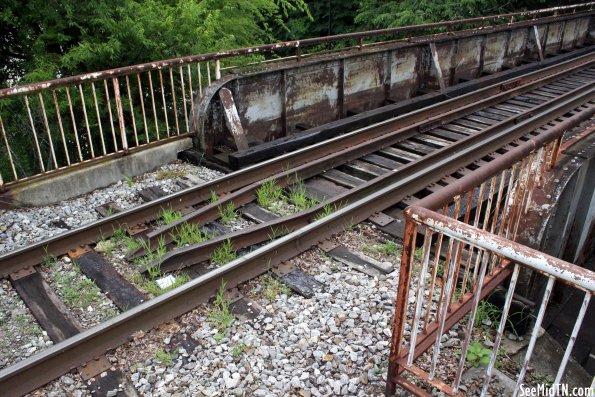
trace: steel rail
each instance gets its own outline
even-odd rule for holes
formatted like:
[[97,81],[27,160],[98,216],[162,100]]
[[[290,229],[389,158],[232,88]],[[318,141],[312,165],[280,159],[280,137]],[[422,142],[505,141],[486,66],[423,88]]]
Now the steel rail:
[[[139,330],[147,330],[163,322],[168,321],[195,308],[198,303],[207,301],[224,281],[229,289],[266,271],[274,266],[308,249],[323,239],[344,229],[354,222],[359,223],[375,212],[381,211],[399,201],[397,192],[408,184],[414,184],[421,180],[429,180],[430,171],[422,168],[403,178],[380,189],[373,191],[367,196],[342,208],[327,216],[305,226],[211,272],[195,279],[161,296],[142,304],[84,332],[57,344],[0,372],[0,388],[6,396],[18,396],[33,390],[81,364],[101,355],[107,351],[129,341],[133,333]],[[453,168],[462,164],[491,152],[501,143],[525,134],[536,127],[538,119],[545,123],[542,115],[523,121],[496,135],[473,140],[473,144],[461,150],[443,154],[432,166],[432,173],[447,167]],[[574,108],[586,98],[592,99],[595,88],[590,84],[588,88],[575,93],[577,97],[567,99],[558,105],[556,110],[552,112],[550,120]],[[590,105],[584,113],[593,114],[594,105]]]
[[[236,250],[268,240],[271,236],[283,231],[288,232],[304,226],[324,212],[324,205],[339,207],[365,198],[374,192],[387,186],[402,181],[401,189],[394,193],[395,204],[407,196],[413,194],[431,184],[480,158],[492,153],[497,149],[553,119],[559,117],[583,103],[595,98],[595,82],[593,82],[529,110],[534,116],[519,123],[512,119],[503,121],[453,144],[438,150],[397,170],[390,171],[313,207],[309,209],[287,217],[280,218],[196,244],[171,251],[157,261],[148,265],[148,268],[159,264],[161,272],[178,270],[208,259],[212,251],[226,240],[231,240]],[[572,117],[567,122],[539,134],[537,139],[543,134],[547,137],[560,135],[566,125],[575,125],[591,117],[593,112],[591,106],[591,111],[583,111]],[[479,168],[482,173],[495,168],[502,162],[497,157],[493,166],[490,162]],[[530,140],[515,150],[515,155],[534,146],[536,140]],[[445,187],[448,192],[457,191],[459,185],[456,181],[453,188]],[[419,177],[413,181],[408,178],[414,173]],[[418,174],[423,170],[427,171],[423,176]],[[474,147],[473,151],[469,153],[469,147]]]
[[[209,182],[142,205],[97,221],[0,256],[0,275],[4,277],[16,271],[38,264],[45,255],[60,255],[77,246],[97,241],[101,236],[109,237],[114,229],[124,226],[129,226],[156,219],[163,208],[180,209],[201,202],[209,200],[212,192],[221,193],[234,191],[278,173],[283,169],[290,169],[330,155],[348,147],[371,141],[376,138],[400,128],[409,127],[411,135],[421,127],[434,123],[447,113],[455,116],[463,113],[488,97],[500,94],[513,95],[529,86],[521,84],[533,84],[533,89],[540,81],[549,82],[595,63],[595,53],[590,53],[580,57],[489,86],[473,92],[388,120],[333,138],[329,140],[246,168]],[[434,114],[433,121],[428,122],[427,112]]]
[[[304,164],[253,183],[225,196],[219,200],[184,216],[178,220],[155,230],[147,235],[151,247],[155,246],[159,240],[168,243],[172,241],[172,232],[183,223],[188,222],[196,223],[201,225],[219,218],[219,208],[232,202],[236,208],[255,200],[256,191],[263,183],[274,179],[280,187],[284,187],[296,179],[303,180],[309,178],[327,170],[413,136],[417,134],[430,126],[437,127],[480,109],[482,109],[543,85],[558,78],[552,75],[536,81],[528,85],[521,86],[509,91],[501,91],[487,98],[480,95],[473,95],[474,101],[464,106],[443,113],[428,117],[422,113],[422,119],[410,119],[407,125],[400,129],[389,120],[358,131],[367,131],[366,135],[350,140],[351,146],[343,148],[339,147],[332,153],[309,161]],[[520,116],[498,123],[488,128],[504,125],[525,116]],[[528,114],[534,113],[541,105],[526,112]],[[145,252],[141,249],[136,256]]]
[[[448,21],[351,33],[298,40],[270,44],[175,58],[122,67],[72,76],[36,83],[0,89],[0,98],[25,95],[74,84],[88,83],[107,78],[115,78],[142,72],[161,69],[165,67],[180,66],[193,63],[239,56],[266,53],[286,48],[294,48],[298,49],[303,47],[348,40],[369,38],[377,36],[409,33],[431,29],[478,23],[483,26],[486,22],[493,22],[518,17],[536,16],[545,13],[558,13],[562,11],[581,9],[588,7],[592,8],[595,2],[510,13]],[[542,19],[561,19],[567,16],[574,16],[584,14],[590,16],[589,12],[573,12],[564,16],[556,15],[548,17],[513,23],[506,22],[506,26],[525,25],[538,25],[543,23]]]

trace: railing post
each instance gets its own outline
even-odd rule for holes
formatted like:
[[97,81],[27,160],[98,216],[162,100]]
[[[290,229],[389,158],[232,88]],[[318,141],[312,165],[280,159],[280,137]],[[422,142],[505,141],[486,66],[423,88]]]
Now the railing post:
[[112,80],[113,84],[115,98],[116,102],[120,132],[122,146],[124,153],[128,153],[128,146],[126,134],[125,130],[125,126],[123,114],[123,109],[119,87],[118,77],[114,77]]
[[221,79],[221,68],[220,61],[221,60],[217,59],[215,61],[215,79],[217,80]]
[[[399,365],[397,361],[401,358],[403,346],[404,325],[407,319],[407,306],[409,302],[409,294],[412,269],[411,263],[413,258],[417,233],[417,225],[411,218],[407,218],[404,236],[403,248],[400,268],[399,283],[397,293],[394,322],[388,368],[385,395],[390,396],[394,394],[396,385],[395,378],[399,373]],[[415,349],[415,346],[410,346],[410,349]]]

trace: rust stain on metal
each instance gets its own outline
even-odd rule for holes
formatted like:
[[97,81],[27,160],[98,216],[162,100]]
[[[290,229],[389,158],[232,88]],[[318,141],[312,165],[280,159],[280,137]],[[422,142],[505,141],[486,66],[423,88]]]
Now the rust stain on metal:
[[219,97],[223,106],[226,124],[233,137],[238,150],[245,150],[249,148],[246,136],[239,117],[237,109],[234,102],[233,96],[230,90],[226,88],[222,88],[219,92]]
[[36,270],[31,266],[32,267],[27,267],[23,269],[21,269],[15,272],[10,274],[10,276],[11,280],[15,281],[22,278],[32,274],[36,272]]
[[78,368],[78,371],[84,381],[86,381],[92,378],[97,376],[111,368],[111,364],[106,356],[101,356],[93,360],[89,361]]
[[74,249],[68,251],[67,255],[72,259],[74,260],[78,258],[87,253],[91,252],[93,250],[87,245],[83,246],[80,246]]

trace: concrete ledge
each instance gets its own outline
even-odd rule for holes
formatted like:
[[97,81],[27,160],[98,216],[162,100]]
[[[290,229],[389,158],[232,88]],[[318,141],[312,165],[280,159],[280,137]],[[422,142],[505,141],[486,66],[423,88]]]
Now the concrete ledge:
[[13,186],[2,195],[2,201],[9,206],[39,206],[51,204],[75,197],[112,184],[127,177],[134,177],[152,171],[161,166],[177,159],[177,153],[192,147],[192,138],[184,138],[178,140],[119,157],[110,159],[82,168],[67,170],[51,177],[31,180]]

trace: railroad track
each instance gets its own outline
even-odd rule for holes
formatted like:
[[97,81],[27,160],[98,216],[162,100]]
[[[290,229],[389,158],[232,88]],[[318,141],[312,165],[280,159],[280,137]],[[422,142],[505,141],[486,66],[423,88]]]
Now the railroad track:
[[[109,267],[109,263],[89,247],[70,254],[112,298],[120,301],[117,305],[123,313],[86,331],[75,326],[53,334],[57,345],[0,372],[0,388],[14,395],[25,393],[127,341],[133,331],[151,328],[190,310],[211,297],[224,279],[229,288],[258,275],[318,243],[332,234],[365,220],[379,211],[392,215],[376,221],[388,233],[398,235],[398,214],[403,207],[444,187],[476,169],[485,166],[502,154],[550,128],[579,122],[592,116],[595,93],[595,55],[588,55],[459,97],[413,113],[380,123],[246,169],[212,182],[107,218],[99,222],[0,257],[0,270],[26,293],[25,288],[36,272],[35,267],[46,255],[62,255],[83,243],[96,243],[99,236],[109,237],[117,230],[131,229],[139,223],[155,218],[162,208],[174,210],[186,208],[180,219],[146,232],[145,247],[129,254],[129,260],[144,259],[141,271],[148,275],[158,270],[160,276],[183,269],[194,279],[180,287],[149,301],[130,284],[113,273],[116,285],[96,269]],[[225,245],[236,251],[251,248],[240,258],[217,268],[212,265],[213,252]],[[229,230],[229,223],[220,219],[238,212],[252,221],[250,227],[235,231]],[[273,205],[266,208],[259,207],[257,198],[268,192]],[[300,210],[290,214],[275,213],[275,204]],[[53,318],[47,314],[39,322],[51,330]],[[184,227],[192,232],[182,238]],[[196,243],[189,234],[199,235]]]

